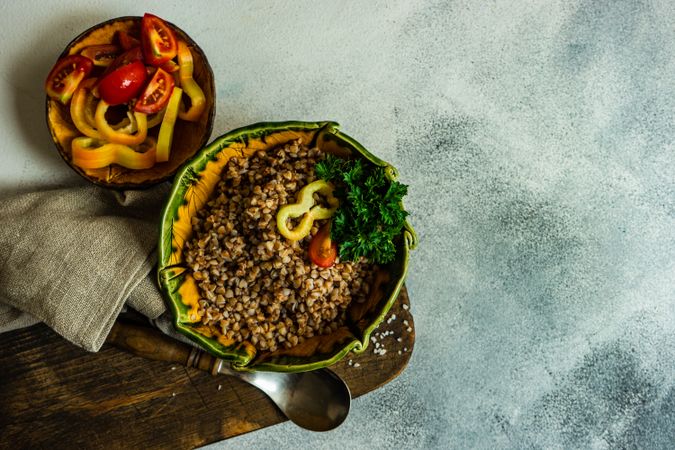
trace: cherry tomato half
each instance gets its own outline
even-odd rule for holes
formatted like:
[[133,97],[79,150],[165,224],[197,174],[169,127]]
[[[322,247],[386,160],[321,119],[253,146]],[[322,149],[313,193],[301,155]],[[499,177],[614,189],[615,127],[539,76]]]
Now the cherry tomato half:
[[140,112],[147,114],[153,114],[158,112],[166,106],[169,100],[175,84],[174,77],[159,67],[136,103],[134,110]]
[[45,83],[45,88],[47,95],[59,101],[64,104],[67,104],[80,83],[93,69],[93,63],[89,58],[79,55],[72,55],[59,60],[49,73]]
[[120,55],[121,51],[120,47],[110,44],[104,44],[102,45],[95,45],[86,47],[79,53],[82,55],[92,60],[94,65],[104,67],[108,66]]
[[314,235],[310,242],[308,251],[310,260],[319,267],[329,267],[333,265],[336,259],[338,251],[337,246],[330,238],[330,223],[327,223],[320,228],[316,235]]
[[129,50],[135,47],[140,47],[140,41],[136,38],[132,36],[125,31],[121,30],[117,32],[117,36],[120,46],[125,50]]
[[98,88],[101,98],[110,105],[116,105],[125,103],[135,97],[142,88],[146,79],[146,72],[144,64],[141,61],[137,60],[117,68],[104,77],[99,83]]
[[148,13],[143,16],[141,24],[141,40],[144,57],[147,63],[158,67],[175,57],[177,52],[177,42],[174,32],[168,24],[158,17]]
[[103,77],[120,67],[124,66],[131,63],[135,61],[139,61],[143,62],[143,55],[140,47],[137,46],[126,51],[118,56],[106,69],[102,76]]

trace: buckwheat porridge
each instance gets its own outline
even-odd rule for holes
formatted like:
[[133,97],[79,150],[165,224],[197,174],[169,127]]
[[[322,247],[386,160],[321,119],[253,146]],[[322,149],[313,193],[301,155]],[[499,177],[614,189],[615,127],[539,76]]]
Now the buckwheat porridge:
[[186,261],[200,290],[200,314],[204,325],[217,325],[225,336],[238,342],[249,341],[260,351],[273,351],[294,346],[313,336],[331,333],[345,322],[347,307],[352,301],[361,302],[365,300],[374,274],[374,266],[363,259],[357,262],[341,262],[338,258],[330,268],[322,268],[312,263],[307,256],[308,242],[326,220],[316,221],[309,236],[297,241],[286,240],[277,229],[275,217],[280,206],[295,202],[295,195],[302,188],[315,180],[314,166],[324,155],[316,148],[309,148],[297,140],[284,146],[267,152],[260,151],[248,158],[231,158],[224,169],[214,193],[204,208],[192,219],[193,237],[186,244]]

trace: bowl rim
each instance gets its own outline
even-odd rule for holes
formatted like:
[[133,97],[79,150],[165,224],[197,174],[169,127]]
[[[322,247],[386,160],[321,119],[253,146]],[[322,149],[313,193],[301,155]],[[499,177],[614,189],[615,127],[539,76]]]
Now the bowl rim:
[[293,129],[324,131],[347,143],[373,164],[383,167],[388,178],[395,180],[398,174],[395,168],[372,154],[353,138],[339,131],[339,124],[331,121],[310,122],[298,121],[287,121],[283,122],[260,122],[235,129],[220,136],[198,152],[177,172],[160,217],[157,274],[159,286],[173,316],[172,321],[177,330],[209,352],[224,360],[232,362],[232,367],[237,370],[246,371],[300,372],[327,367],[337,362],[350,352],[361,353],[367,348],[372,333],[385,318],[398,296],[407,275],[409,254],[417,245],[417,235],[407,219],[402,230],[402,265],[399,276],[384,305],[369,325],[364,328],[362,340],[355,336],[346,344],[340,344],[340,349],[331,357],[317,361],[300,364],[264,363],[255,364],[255,358],[243,363],[231,354],[222,351],[221,345],[214,339],[197,332],[190,324],[180,321],[179,298],[175,298],[169,284],[177,276],[170,271],[177,266],[169,262],[172,251],[173,221],[178,207],[183,204],[186,192],[192,182],[184,181],[198,173],[196,167],[206,161],[213,160],[217,154],[234,142],[246,142],[251,135]]

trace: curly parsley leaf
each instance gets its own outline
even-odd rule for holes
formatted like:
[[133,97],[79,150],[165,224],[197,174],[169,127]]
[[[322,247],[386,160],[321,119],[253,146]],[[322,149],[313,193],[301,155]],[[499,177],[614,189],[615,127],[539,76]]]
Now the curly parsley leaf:
[[334,157],[331,155],[318,163],[317,163],[315,167],[315,172],[318,178],[323,179],[327,181],[333,181],[337,179],[342,179],[341,175],[343,172],[343,168],[345,164],[345,160],[338,158]]
[[387,178],[383,168],[364,164],[362,160],[345,160],[329,155],[315,166],[316,176],[337,185],[334,194],[341,202],[333,219],[331,230],[331,239],[338,243],[341,259],[356,261],[362,256],[377,264],[385,264],[395,259],[396,249],[393,239],[400,234],[408,214],[401,206],[401,200],[407,193],[407,186]]

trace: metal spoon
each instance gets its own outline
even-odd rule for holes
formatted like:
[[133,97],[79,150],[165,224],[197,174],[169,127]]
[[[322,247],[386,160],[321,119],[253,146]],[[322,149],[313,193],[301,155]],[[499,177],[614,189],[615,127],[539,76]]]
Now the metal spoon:
[[339,376],[327,369],[298,373],[257,372],[236,372],[218,358],[213,370],[217,373],[233,376],[255,386],[266,394],[292,422],[303,428],[314,431],[326,431],[334,429],[346,419],[350,408],[351,396],[348,386]]
[[150,359],[174,362],[208,371],[213,375],[222,374],[239,378],[263,391],[291,421],[303,428],[314,431],[326,431],[336,428],[346,419],[350,408],[351,396],[348,386],[341,378],[328,369],[297,373],[255,372],[241,372],[233,370],[226,362],[202,351],[179,342],[149,327],[133,325],[117,321],[113,327],[106,342],[140,356]]

